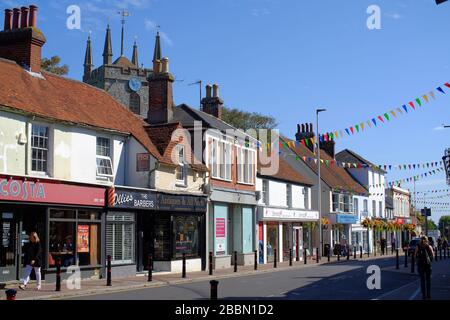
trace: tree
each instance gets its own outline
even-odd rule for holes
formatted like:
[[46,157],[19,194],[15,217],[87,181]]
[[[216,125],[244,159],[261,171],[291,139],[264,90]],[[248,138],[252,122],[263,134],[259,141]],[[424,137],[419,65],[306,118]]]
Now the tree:
[[434,221],[430,219],[428,219],[428,230],[437,230],[438,228]]
[[69,71],[69,66],[65,65],[60,66],[61,58],[58,56],[53,56],[49,59],[47,58],[43,58],[41,62],[41,67],[42,69],[51,73],[63,76],[63,75],[67,75]]
[[450,215],[444,215],[446,216],[441,216],[438,223],[439,227],[439,229],[441,232],[441,234],[447,237],[450,236]]
[[243,111],[236,108],[223,107],[222,120],[237,128],[245,131],[249,129],[273,129],[277,127],[277,123],[275,117],[259,114],[261,113]]

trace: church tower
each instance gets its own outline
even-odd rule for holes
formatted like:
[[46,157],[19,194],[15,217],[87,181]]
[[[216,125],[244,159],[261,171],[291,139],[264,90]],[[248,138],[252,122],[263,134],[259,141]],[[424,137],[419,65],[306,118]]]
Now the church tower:
[[85,57],[83,81],[84,82],[104,90],[137,115],[143,118],[147,117],[149,101],[148,77],[153,73],[152,69],[144,68],[143,65],[139,65],[138,52],[138,46],[136,41],[134,42],[131,61],[123,54],[113,61],[113,51],[112,32],[108,23],[106,31],[103,53],[103,64],[94,69],[92,53],[92,48],[91,37],[88,38]]

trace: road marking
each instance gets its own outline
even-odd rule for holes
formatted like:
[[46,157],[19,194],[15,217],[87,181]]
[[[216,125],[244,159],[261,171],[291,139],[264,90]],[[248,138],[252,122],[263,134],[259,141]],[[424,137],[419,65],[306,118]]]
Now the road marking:
[[421,289],[419,288],[418,288],[409,299],[410,300],[414,300],[419,293],[420,293]]
[[381,295],[376,298],[378,300],[393,293],[403,289],[406,287],[407,287],[417,282],[419,282],[419,280],[415,280],[415,281],[408,283],[400,287],[385,293]]

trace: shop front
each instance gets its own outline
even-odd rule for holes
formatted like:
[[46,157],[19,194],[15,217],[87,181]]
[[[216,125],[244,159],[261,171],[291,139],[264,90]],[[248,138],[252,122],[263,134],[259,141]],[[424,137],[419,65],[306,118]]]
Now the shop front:
[[162,192],[154,190],[122,187],[116,187],[111,198],[114,200],[108,204],[109,208],[106,219],[106,240],[107,246],[106,253],[112,256],[113,273],[119,276],[130,276],[148,269],[149,255],[153,257],[153,271],[181,272],[183,254],[186,258],[186,271],[200,271],[206,269],[205,228],[205,215],[207,208],[207,197],[203,195],[198,195]]
[[70,266],[79,266],[82,277],[96,277],[100,276],[104,259],[103,244],[105,188],[101,187],[67,183],[54,180],[4,176],[0,176],[0,237],[2,241],[0,248],[0,282],[19,280],[23,273],[24,254],[30,232],[37,232],[42,246],[43,254],[42,268],[48,279],[55,278],[56,261],[60,260],[62,265],[63,277],[67,276],[65,272]]
[[333,246],[334,250],[334,254],[337,254],[337,249],[340,245],[341,249],[345,246],[352,244],[351,239],[352,224],[356,224],[358,220],[358,216],[355,214],[341,214],[337,213],[339,214],[330,215],[330,220],[332,225],[331,232],[331,242]]
[[275,250],[277,257],[277,261],[288,261],[290,252],[292,250],[293,259],[303,260],[303,250],[306,249],[308,255],[312,254],[313,250],[312,244],[313,232],[312,224],[318,222],[319,215],[317,211],[282,209],[278,208],[258,207],[259,234],[260,252],[260,263],[266,263],[273,262],[275,258]]

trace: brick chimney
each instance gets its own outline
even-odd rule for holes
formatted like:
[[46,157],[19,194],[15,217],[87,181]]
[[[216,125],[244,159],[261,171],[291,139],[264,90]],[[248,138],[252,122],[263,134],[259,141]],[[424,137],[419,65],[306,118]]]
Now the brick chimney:
[[147,122],[151,124],[159,124],[171,122],[173,117],[173,109],[174,105],[173,98],[173,90],[172,85],[174,81],[174,77],[169,71],[169,58],[162,58],[162,60],[155,59],[153,63],[153,73],[148,77],[149,85],[149,106],[147,118]]
[[333,135],[330,133],[326,133],[322,135],[321,136],[320,141],[319,146],[320,144],[320,149],[326,152],[330,157],[334,158],[335,156],[335,143]]
[[[315,137],[315,134],[313,130],[313,124],[311,123],[306,123],[304,124],[297,124],[297,132],[295,136],[297,141],[300,141],[306,139],[310,139]],[[306,145],[310,150],[310,151],[314,152],[314,144],[310,143]]]
[[[222,99],[219,96],[219,87],[217,84],[213,84],[212,88],[210,84],[206,85],[206,97],[201,100],[202,106],[202,111],[220,119],[222,118],[223,103],[224,103]],[[212,90],[212,94],[211,96],[211,92]]]
[[0,32],[0,57],[6,59],[15,61],[20,65],[30,71],[37,73],[41,73],[41,47],[45,44],[46,40],[42,32],[36,27],[37,15],[37,7],[33,5],[28,7],[9,9],[5,9],[5,17],[4,30]]

